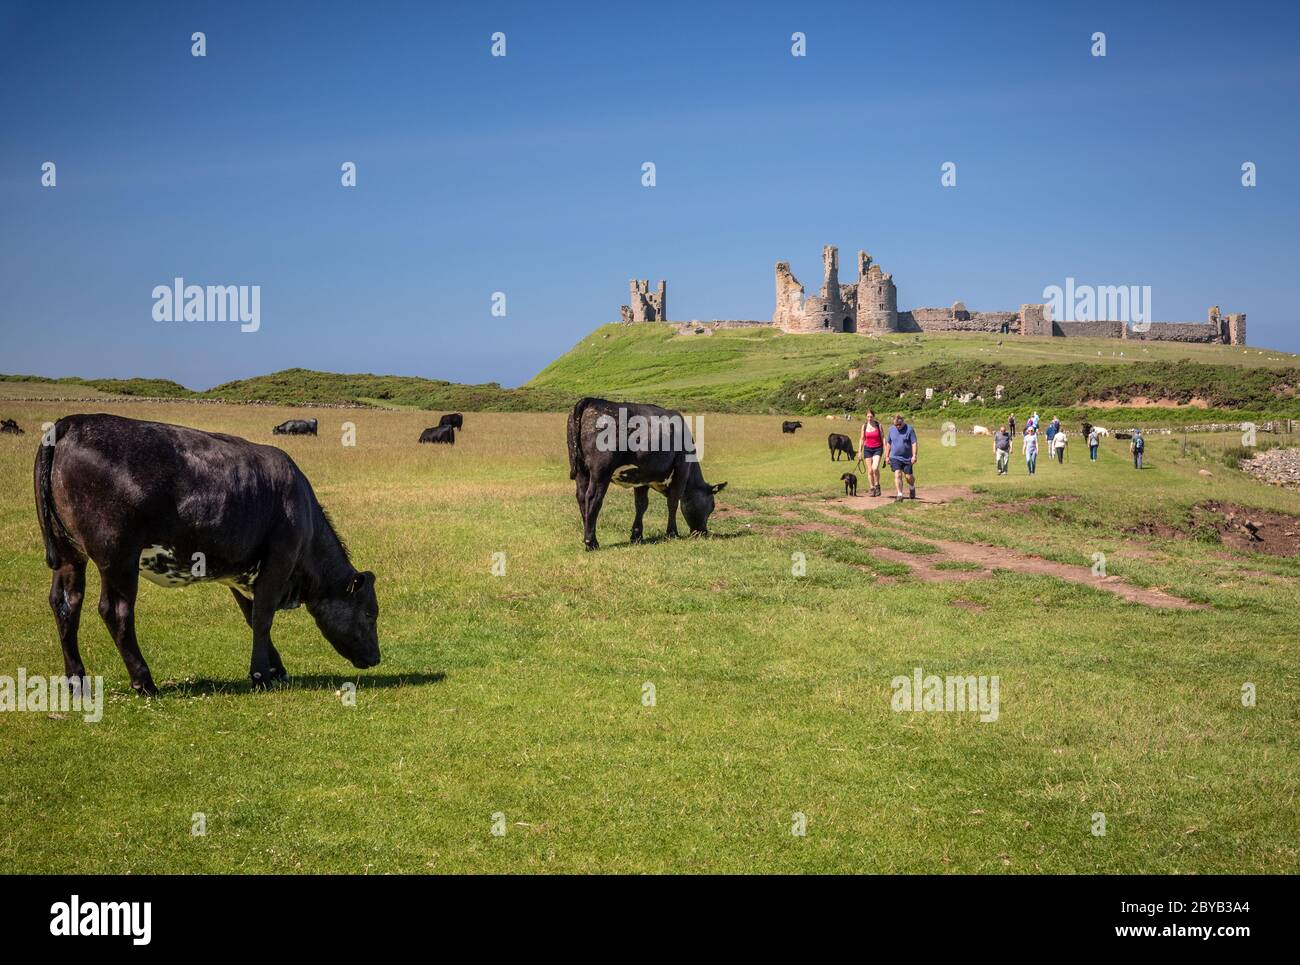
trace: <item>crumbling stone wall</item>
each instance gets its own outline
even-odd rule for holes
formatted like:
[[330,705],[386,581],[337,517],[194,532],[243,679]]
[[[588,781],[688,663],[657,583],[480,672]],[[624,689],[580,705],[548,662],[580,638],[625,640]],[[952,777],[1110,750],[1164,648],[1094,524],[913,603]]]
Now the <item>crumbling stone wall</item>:
[[1214,323],[1164,322],[1152,322],[1148,331],[1142,332],[1130,329],[1126,337],[1137,340],[1154,341],[1169,341],[1193,343],[1218,343],[1224,340],[1219,325]]
[[787,261],[776,264],[776,306],[773,317],[773,324],[785,331],[797,333],[829,332],[851,332],[856,330],[855,304],[852,309],[844,296],[844,287],[838,282],[838,248],[828,245],[823,248],[823,283],[818,294],[805,296],[803,287],[794,276]]
[[1125,338],[1125,323],[1121,321],[1082,321],[1078,322],[1052,322],[1052,334],[1057,336],[1074,337],[1090,337]]
[[630,305],[621,306],[621,313],[623,322],[639,322],[666,321],[666,281],[661,280],[655,293],[649,290],[649,280],[640,280],[634,279],[629,282],[630,296]]

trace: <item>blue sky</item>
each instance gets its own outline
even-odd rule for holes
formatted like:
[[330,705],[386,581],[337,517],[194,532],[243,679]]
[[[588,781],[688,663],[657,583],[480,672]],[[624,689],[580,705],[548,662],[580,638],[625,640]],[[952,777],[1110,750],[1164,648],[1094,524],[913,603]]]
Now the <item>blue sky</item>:
[[[170,377],[196,388],[292,366],[520,384],[596,325],[617,319],[630,277],[667,278],[672,318],[770,318],[774,262],[787,259],[810,291],[820,283],[820,246],[839,244],[843,281],[861,247],[895,275],[900,309],[964,301],[971,309],[1013,309],[1063,282],[1151,285],[1155,320],[1203,320],[1209,304],[1247,313],[1250,343],[1298,352],[1300,69],[1294,55],[1300,11],[1296,4],[660,3],[0,3],[0,372]],[[261,285],[261,331],[245,334],[229,323],[155,323],[151,290],[179,275],[191,283]],[[342,162],[358,164],[358,187],[340,186]],[[40,187],[41,164],[57,163],[57,188]],[[942,162],[957,164],[957,187],[940,187]],[[1242,162],[1257,164],[1258,187],[1241,187]],[[490,57],[492,32],[506,33],[507,57]],[[1092,32],[1106,32],[1107,57],[1090,56]],[[790,56],[792,32],[807,34],[807,57]],[[507,317],[491,316],[492,292],[507,293]],[[207,57],[191,57],[191,33],[206,33]],[[657,186],[641,186],[642,162],[656,163]]]

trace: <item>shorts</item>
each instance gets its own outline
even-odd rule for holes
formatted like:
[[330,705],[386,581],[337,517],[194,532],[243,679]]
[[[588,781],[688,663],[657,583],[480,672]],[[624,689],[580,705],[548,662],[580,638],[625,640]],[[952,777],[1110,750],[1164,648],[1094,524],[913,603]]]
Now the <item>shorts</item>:
[[913,473],[912,464],[911,459],[900,459],[890,458],[890,469],[896,472],[901,471],[909,475]]
[[867,447],[862,449],[861,455],[873,471],[878,470],[882,456],[883,451],[883,447]]

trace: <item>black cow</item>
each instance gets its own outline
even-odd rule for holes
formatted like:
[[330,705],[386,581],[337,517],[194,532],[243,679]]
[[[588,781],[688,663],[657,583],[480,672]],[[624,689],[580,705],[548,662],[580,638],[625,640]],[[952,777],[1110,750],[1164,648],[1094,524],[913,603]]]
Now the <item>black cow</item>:
[[273,428],[273,434],[304,434],[317,435],[318,423],[316,418],[304,420],[291,419]]
[[852,441],[847,435],[831,432],[828,436],[828,445],[832,461],[838,461],[838,454],[846,454],[850,461],[856,459],[856,453]]
[[441,416],[439,426],[448,426],[453,427],[458,430],[463,429],[463,415],[460,413],[452,413]]
[[0,422],[0,434],[7,434],[24,435],[24,431],[14,419],[6,419]]
[[802,427],[802,423],[798,421],[786,421],[782,423],[782,432],[788,434],[792,434],[796,432],[796,430]]
[[455,432],[453,427],[449,425],[438,425],[440,426],[425,428],[418,439],[419,443],[443,443],[455,445]]
[[651,405],[582,398],[573,408],[568,418],[567,439],[571,479],[576,480],[576,495],[584,526],[584,543],[587,550],[597,550],[596,527],[601,507],[610,483],[634,490],[635,517],[630,542],[639,544],[643,538],[643,516],[648,504],[648,489],[653,488],[666,496],[668,505],[667,536],[677,537],[676,513],[679,503],[692,535],[707,535],[707,523],[715,505],[714,495],[727,486],[725,482],[712,487],[705,481],[695,454],[695,442],[681,413]]
[[103,414],[68,416],[55,423],[55,444],[40,446],[34,468],[36,505],[49,567],[54,571],[50,595],[68,678],[85,676],[77,639],[88,557],[98,567],[101,582],[100,613],[129,671],[132,687],[144,695],[157,692],[137,642],[134,618],[139,576],[166,587],[213,580],[229,586],[252,632],[251,680],[257,689],[286,678],[283,662],[270,637],[275,611],[305,604],[325,638],[358,669],[380,663],[374,573],[357,571],[306,477],[284,451],[233,436]]

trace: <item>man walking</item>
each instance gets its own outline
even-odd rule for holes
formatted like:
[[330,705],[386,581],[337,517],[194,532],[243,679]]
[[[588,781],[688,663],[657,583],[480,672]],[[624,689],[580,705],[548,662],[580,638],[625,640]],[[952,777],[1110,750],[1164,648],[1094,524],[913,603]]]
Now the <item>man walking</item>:
[[1013,412],[1009,417],[1008,424],[1009,430],[1009,434],[1013,447],[1014,445],[1014,440],[1016,433],[1016,418]]
[[1007,427],[1003,426],[994,434],[995,452],[997,474],[1002,475],[1007,474],[1012,436]]
[[1130,449],[1133,456],[1134,468],[1140,471],[1143,467],[1144,440],[1140,429],[1134,429],[1130,443]]
[[902,490],[902,481],[905,476],[909,487],[908,499],[916,499],[914,471],[918,450],[917,439],[914,429],[906,423],[904,416],[900,413],[896,415],[887,436],[884,456],[894,474],[896,486],[896,501],[904,498]]

